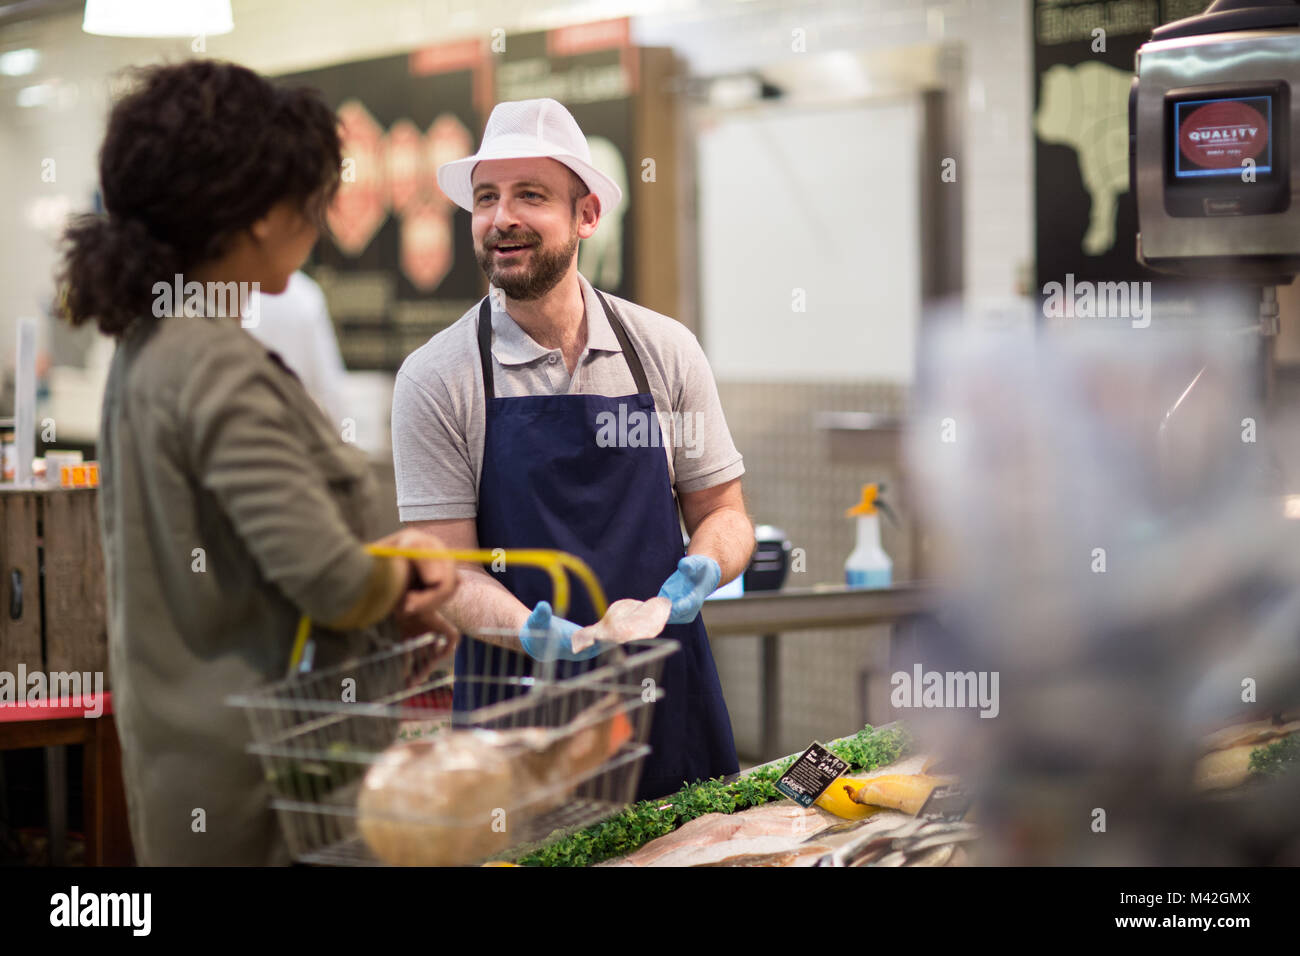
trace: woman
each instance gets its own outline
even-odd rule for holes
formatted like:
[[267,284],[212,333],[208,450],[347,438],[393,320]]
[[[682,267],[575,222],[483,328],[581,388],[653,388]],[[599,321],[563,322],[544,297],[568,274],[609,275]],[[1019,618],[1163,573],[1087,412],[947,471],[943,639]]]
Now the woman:
[[[285,676],[300,614],[317,622],[316,667],[338,662],[402,633],[436,630],[456,636],[435,610],[452,592],[456,576],[451,562],[416,561],[371,557],[363,547],[384,529],[384,510],[363,454],[344,443],[293,374],[241,327],[236,288],[279,294],[309,254],[339,179],[340,147],[333,112],[310,91],[279,89],[245,68],[211,60],[148,68],[136,88],[113,108],[99,160],[105,216],[82,216],[67,228],[61,280],[70,323],[93,322],[118,341],[106,388],[98,447],[102,477],[100,511],[108,590],[109,658],[135,852],[142,864],[255,864],[288,862],[258,761],[244,752],[250,737],[244,713],[223,703],[227,696]],[[408,547],[442,547],[432,535],[406,531],[380,540]],[[208,295],[175,302],[172,289],[199,282]]]

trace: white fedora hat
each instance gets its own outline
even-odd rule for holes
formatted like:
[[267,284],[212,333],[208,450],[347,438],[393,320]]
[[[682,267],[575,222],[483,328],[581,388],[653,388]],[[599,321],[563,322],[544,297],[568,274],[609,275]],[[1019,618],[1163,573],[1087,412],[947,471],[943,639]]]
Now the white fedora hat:
[[475,155],[443,164],[437,169],[437,180],[444,194],[462,208],[472,211],[473,202],[472,171],[477,163],[488,160],[544,157],[553,159],[569,167],[600,200],[601,214],[608,214],[621,200],[623,192],[615,182],[591,164],[590,150],[586,138],[573,117],[564,106],[554,99],[543,98],[499,103],[491,113],[478,151]]

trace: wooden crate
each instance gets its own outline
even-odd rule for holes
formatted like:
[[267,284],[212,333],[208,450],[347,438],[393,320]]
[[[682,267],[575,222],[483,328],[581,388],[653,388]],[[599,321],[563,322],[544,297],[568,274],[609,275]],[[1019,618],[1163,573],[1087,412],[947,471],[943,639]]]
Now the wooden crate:
[[38,535],[39,501],[35,493],[0,490],[0,578],[0,671],[15,673],[20,662],[32,669],[44,669]]
[[[15,673],[20,662],[30,670],[105,672],[105,689],[110,685],[107,667],[106,590],[98,520],[98,491],[94,489],[7,489],[0,489],[0,670]],[[21,586],[21,602],[16,594]]]

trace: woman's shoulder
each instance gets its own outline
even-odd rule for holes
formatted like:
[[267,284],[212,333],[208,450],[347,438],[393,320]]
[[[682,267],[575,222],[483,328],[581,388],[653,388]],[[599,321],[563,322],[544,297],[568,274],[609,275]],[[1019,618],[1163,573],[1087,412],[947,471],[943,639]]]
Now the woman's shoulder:
[[222,368],[241,368],[247,370],[267,360],[265,348],[234,321],[181,315],[141,320],[141,324],[128,330],[119,346],[126,349],[128,369],[124,384],[134,394],[146,399],[174,396],[186,385]]

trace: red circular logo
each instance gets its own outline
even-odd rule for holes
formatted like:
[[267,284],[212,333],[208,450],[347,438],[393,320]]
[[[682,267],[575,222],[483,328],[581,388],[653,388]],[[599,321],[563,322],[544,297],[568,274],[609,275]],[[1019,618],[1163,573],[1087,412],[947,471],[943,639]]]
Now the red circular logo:
[[1240,167],[1243,160],[1256,158],[1267,146],[1269,135],[1267,120],[1259,110],[1241,101],[1226,100],[1207,104],[1193,110],[1182,123],[1179,132],[1180,149],[1185,159],[1202,168],[1221,169]]

